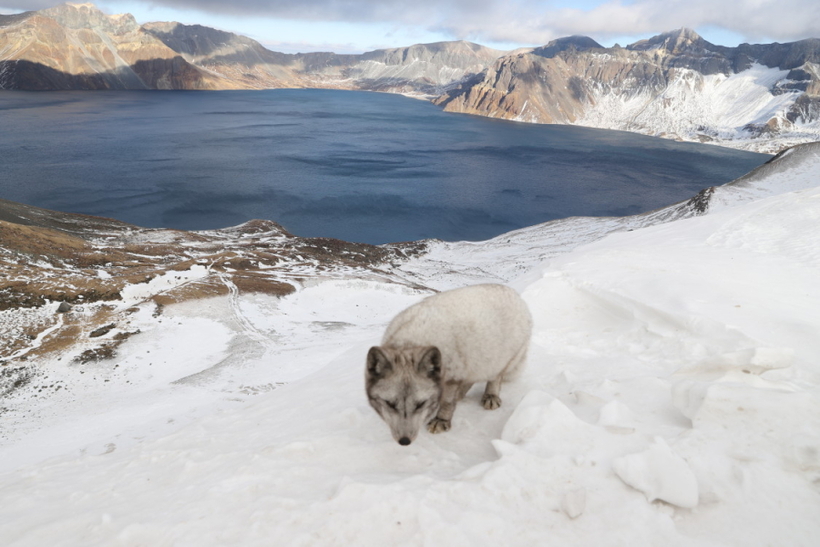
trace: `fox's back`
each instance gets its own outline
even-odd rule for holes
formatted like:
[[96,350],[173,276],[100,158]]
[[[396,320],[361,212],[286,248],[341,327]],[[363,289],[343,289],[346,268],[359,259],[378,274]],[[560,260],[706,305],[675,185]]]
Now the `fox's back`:
[[448,378],[475,381],[489,380],[497,375],[523,347],[529,344],[532,322],[528,308],[519,295],[511,288],[495,284],[485,284],[447,291],[429,297],[405,310],[395,317],[386,330],[382,342],[385,346],[403,347],[408,346],[437,346],[441,352],[443,374]]

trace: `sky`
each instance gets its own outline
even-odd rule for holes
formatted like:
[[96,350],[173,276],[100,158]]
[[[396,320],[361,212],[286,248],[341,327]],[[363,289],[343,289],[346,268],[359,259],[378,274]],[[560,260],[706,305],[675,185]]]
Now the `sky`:
[[[258,40],[270,49],[286,52],[331,51],[339,53],[358,53],[375,49],[431,42],[462,39],[505,50],[545,44],[555,38],[572,35],[588,35],[605,46],[624,45],[667,31],[683,27],[693,28],[707,40],[718,45],[735,46],[741,43],[787,42],[812,37],[820,37],[820,3],[816,0],[424,0],[230,0],[99,0],[94,3],[106,13],[132,13],[140,24],[155,21],[176,21],[187,24],[199,24],[245,35]],[[0,14],[41,9],[57,4],[59,0],[0,0]]]

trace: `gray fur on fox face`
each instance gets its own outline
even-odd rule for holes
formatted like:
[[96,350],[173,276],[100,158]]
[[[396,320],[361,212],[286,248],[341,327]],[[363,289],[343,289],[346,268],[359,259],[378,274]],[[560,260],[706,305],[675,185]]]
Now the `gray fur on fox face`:
[[[437,364],[440,360],[440,354],[436,348],[416,348],[408,351],[374,347],[369,352],[366,376],[368,400],[371,405],[387,424],[394,439],[403,446],[409,445],[417,436],[421,428],[434,418],[438,410],[441,390]],[[435,365],[430,364],[431,358]]]

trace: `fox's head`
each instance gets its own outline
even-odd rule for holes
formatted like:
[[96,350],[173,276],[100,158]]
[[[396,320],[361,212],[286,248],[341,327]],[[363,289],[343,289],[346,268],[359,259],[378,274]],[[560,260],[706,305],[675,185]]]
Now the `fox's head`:
[[420,429],[435,417],[438,411],[441,392],[441,354],[438,348],[431,346],[404,347],[400,348],[374,346],[368,351],[366,371],[366,391],[370,404],[388,425],[395,440],[403,446],[409,445],[416,437]]

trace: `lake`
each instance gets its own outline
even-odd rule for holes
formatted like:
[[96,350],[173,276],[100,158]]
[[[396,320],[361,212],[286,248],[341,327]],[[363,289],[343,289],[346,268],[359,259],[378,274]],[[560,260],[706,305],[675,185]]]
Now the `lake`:
[[443,112],[430,103],[390,94],[323,90],[268,90],[209,92],[161,91],[129,92],[0,92],[0,197],[50,209],[110,217],[142,226],[194,230],[227,227],[255,218],[275,220],[297,235],[333,237],[357,242],[380,243],[435,237],[446,240],[482,240],[514,229],[568,216],[619,216],[648,211],[689,198],[703,188],[731,181],[768,160],[770,156],[699,144],[677,142],[623,132],[565,126],[533,125]]

